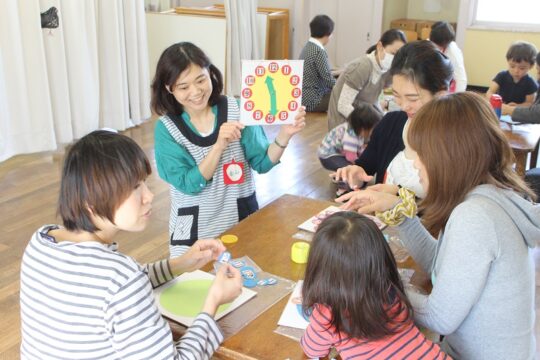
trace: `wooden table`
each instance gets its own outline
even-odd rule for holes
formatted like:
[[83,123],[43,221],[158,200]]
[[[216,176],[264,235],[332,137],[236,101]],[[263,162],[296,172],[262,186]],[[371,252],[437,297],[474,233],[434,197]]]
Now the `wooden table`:
[[[290,258],[290,251],[292,244],[298,240],[291,237],[298,232],[297,226],[304,221],[330,205],[335,205],[335,203],[290,195],[284,195],[230,229],[225,233],[237,235],[239,239],[238,243],[226,245],[234,258],[247,255],[253,260],[265,271],[295,281],[303,279],[305,266],[292,262]],[[298,342],[278,334],[274,333],[279,318],[288,300],[286,296],[246,326],[235,335],[226,340],[219,349],[215,356],[222,359],[305,359],[304,354]],[[405,267],[415,267],[410,257],[406,263],[399,265]]]
[[501,121],[501,127],[509,142],[513,150],[516,160],[516,172],[522,176],[525,176],[527,155],[531,152],[529,167],[532,168],[536,167],[538,156],[540,141],[540,124],[526,124],[512,125]]

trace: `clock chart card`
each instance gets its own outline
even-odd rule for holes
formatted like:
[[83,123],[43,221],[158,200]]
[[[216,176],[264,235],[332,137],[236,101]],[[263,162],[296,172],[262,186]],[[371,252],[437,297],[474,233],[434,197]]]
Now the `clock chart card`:
[[272,125],[293,124],[295,117],[301,107],[302,94],[303,60],[242,60],[242,85],[240,107],[240,122],[246,125]]
[[[184,273],[175,279],[153,290],[157,305],[163,315],[173,320],[186,326],[191,326],[196,316],[201,312],[206,296],[215,276],[200,270]],[[214,319],[218,320],[240,306],[256,295],[256,292],[246,288],[242,288],[241,294],[232,303],[221,305],[218,309]]]

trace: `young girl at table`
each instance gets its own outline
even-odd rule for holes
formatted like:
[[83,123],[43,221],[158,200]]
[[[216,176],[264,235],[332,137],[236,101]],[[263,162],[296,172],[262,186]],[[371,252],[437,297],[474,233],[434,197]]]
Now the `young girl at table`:
[[301,340],[301,345],[307,357],[314,358],[326,356],[331,348],[335,348],[343,359],[355,358],[360,359],[450,359],[437,345],[426,339],[413,322],[411,305],[405,294],[394,257],[382,233],[374,222],[366,217],[353,212],[340,212],[329,217],[320,225],[314,236],[309,255],[302,291],[304,309],[312,309],[308,326]]
[[400,238],[413,258],[431,277],[433,288],[429,295],[408,292],[417,323],[445,336],[441,346],[449,355],[459,359],[531,359],[535,357],[535,268],[532,249],[540,242],[540,206],[527,199],[534,196],[513,168],[514,156],[497,118],[489,103],[478,94],[463,92],[434,99],[421,109],[411,124],[407,136],[409,150],[414,154],[414,166],[419,171],[421,183],[427,195],[419,204],[422,215],[422,222],[416,215],[416,201],[410,191],[402,187],[397,195],[368,190],[354,192],[345,206],[366,213],[379,210],[378,217],[389,225],[396,226]]
[[182,254],[199,238],[215,237],[257,210],[258,206],[252,169],[264,174],[277,164],[291,138],[305,126],[305,110],[301,108],[293,125],[282,125],[273,143],[269,143],[261,126],[245,126],[239,122],[240,111],[236,98],[221,95],[223,84],[222,76],[203,51],[192,43],[182,42],[171,46],[164,51],[159,60],[152,86],[152,109],[157,114],[162,115],[155,127],[155,158],[160,177],[170,184],[171,208],[169,224],[171,258]]
[[241,276],[237,270],[228,265],[220,268],[211,287],[201,312],[179,342],[174,343],[168,323],[164,321],[155,303],[152,288],[163,284],[183,272],[192,271],[201,267],[225,250],[218,240],[198,240],[184,256],[142,266],[130,257],[119,252],[113,238],[121,231],[138,232],[144,230],[150,217],[153,197],[145,182],[152,169],[141,147],[128,137],[107,131],[94,131],[76,142],[67,153],[63,168],[58,211],[64,225],[45,225],[35,232],[24,252],[21,268],[20,302],[22,329],[21,358],[26,359],[121,359],[209,359],[224,339],[213,317],[219,305],[230,302],[241,293]]
[[365,103],[359,103],[349,116],[346,123],[341,124],[337,126],[328,133],[326,135],[318,149],[318,156],[320,161],[324,168],[334,171],[345,166],[353,164],[355,160],[359,157],[369,141],[370,136],[373,129],[383,116],[382,112],[378,108],[371,104]]

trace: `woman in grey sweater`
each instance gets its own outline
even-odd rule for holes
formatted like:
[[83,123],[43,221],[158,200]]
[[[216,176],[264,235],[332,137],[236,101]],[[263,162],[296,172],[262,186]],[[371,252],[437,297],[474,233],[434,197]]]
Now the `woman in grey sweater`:
[[418,170],[422,185],[428,194],[419,205],[423,215],[421,221],[416,215],[416,205],[413,193],[406,189],[400,189],[397,195],[369,190],[355,192],[345,207],[364,212],[376,211],[378,216],[389,224],[397,226],[401,239],[417,263],[431,275],[433,289],[429,295],[407,292],[416,314],[415,319],[419,324],[445,336],[441,348],[455,359],[533,359],[535,352],[534,321],[535,271],[531,250],[540,240],[540,206],[527,199],[535,197],[522,180],[512,169],[513,153],[499,126],[497,118],[487,102],[478,95],[465,92],[434,99],[420,110],[411,124],[407,135],[408,145],[415,154],[414,166]]

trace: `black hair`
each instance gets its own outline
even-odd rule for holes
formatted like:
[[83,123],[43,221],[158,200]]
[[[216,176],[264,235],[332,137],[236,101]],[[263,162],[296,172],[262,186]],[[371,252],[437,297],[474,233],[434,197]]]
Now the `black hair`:
[[383,115],[381,111],[375,106],[371,104],[365,102],[361,102],[355,105],[353,110],[347,119],[347,120],[351,127],[358,136],[361,130],[369,130],[373,128],[381,119]]
[[431,41],[423,40],[411,42],[405,45],[399,49],[394,58],[390,70],[392,76],[399,75],[403,76],[433,94],[443,90],[448,90],[448,88],[453,76],[453,68],[451,63],[447,57],[439,51]]
[[536,64],[540,66],[540,52],[538,52],[536,58]]
[[528,63],[532,66],[534,65],[537,54],[538,53],[536,47],[532,44],[528,42],[523,41],[519,41],[512,44],[507,51],[506,56],[507,61],[511,60],[518,63],[523,61]]
[[[374,222],[365,216],[352,212],[340,212],[330,216],[319,225],[312,242],[307,264],[302,291],[303,297],[302,303],[304,311],[315,306],[326,306],[330,308],[332,316],[330,325],[338,332],[342,331],[351,337],[374,340],[396,333],[412,318],[412,308],[405,294],[393,254],[382,233]],[[397,306],[397,311],[388,312],[393,306]],[[396,318],[404,316],[400,321]]]
[[430,40],[442,48],[446,48],[451,42],[455,40],[455,33],[454,29],[448,22],[444,21],[440,21],[433,23],[429,37],[429,41]]
[[[396,41],[399,41],[405,44],[407,43],[407,40],[405,35],[402,30],[396,29],[391,29],[384,32],[379,40],[381,43],[383,47],[385,47],[392,44]],[[374,44],[366,50],[367,55],[368,54],[375,50],[377,45],[378,44]]]
[[320,38],[331,35],[334,29],[334,22],[329,16],[325,15],[318,15],[313,18],[309,24],[311,37],[316,38]]
[[62,174],[58,207],[58,214],[61,218],[65,228],[71,231],[86,231],[94,233],[99,230],[92,221],[92,215],[105,218],[114,223],[114,215],[116,210],[130,195],[137,184],[152,172],[150,164],[143,150],[130,138],[120,134],[102,130],[98,130],[90,133],[74,143],[68,150],[64,162]]
[[181,42],[170,46],[162,53],[156,67],[156,72],[151,87],[152,92],[151,103],[152,110],[158,115],[171,114],[178,115],[184,111],[183,107],[167,89],[167,85],[171,90],[181,73],[187,69],[193,64],[198,65],[199,67],[208,69],[213,89],[209,99],[209,105],[212,106],[216,104],[223,89],[223,77],[218,68],[213,65],[205,53],[197,46],[189,42]]

